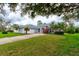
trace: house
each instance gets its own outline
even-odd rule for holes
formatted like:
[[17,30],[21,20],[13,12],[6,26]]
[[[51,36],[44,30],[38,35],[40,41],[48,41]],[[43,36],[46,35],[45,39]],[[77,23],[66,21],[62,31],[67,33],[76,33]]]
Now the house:
[[33,25],[27,25],[29,29],[30,30],[26,33],[38,33],[38,29],[39,29],[37,26]]
[[[38,33],[38,27],[34,25],[28,24],[30,25],[25,25],[28,26],[29,30],[28,32],[27,30],[27,33]],[[18,32],[21,33],[26,33],[25,29],[24,31],[24,27],[26,26],[20,25],[22,26],[19,26]]]
[[45,24],[41,24],[37,26],[39,28],[39,32],[42,33],[46,32],[44,31],[50,32],[51,31],[50,26],[49,24],[43,23]]
[[[33,25],[29,24],[25,26],[28,26],[29,30],[30,31],[27,31],[27,33],[43,33],[44,31],[47,27],[50,28],[49,24],[42,24],[38,26]],[[22,33],[26,33],[25,29],[24,31],[24,29],[25,25],[20,25],[18,30],[16,32]]]

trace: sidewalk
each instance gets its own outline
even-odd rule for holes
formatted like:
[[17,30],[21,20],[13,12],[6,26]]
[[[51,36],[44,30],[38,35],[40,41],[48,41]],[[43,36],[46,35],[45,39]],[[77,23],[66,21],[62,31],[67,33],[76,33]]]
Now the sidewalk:
[[30,38],[42,35],[45,35],[43,34],[32,34],[30,35],[25,35],[12,37],[2,38],[0,38],[0,45],[13,42],[21,40],[29,39]]

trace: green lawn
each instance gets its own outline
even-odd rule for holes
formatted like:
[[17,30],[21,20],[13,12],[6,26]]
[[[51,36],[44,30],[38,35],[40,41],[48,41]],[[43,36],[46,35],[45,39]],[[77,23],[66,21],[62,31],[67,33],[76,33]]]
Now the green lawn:
[[2,32],[0,32],[0,38],[9,37],[15,36],[24,35],[19,33],[8,32],[8,34],[2,34]]
[[22,56],[24,55],[29,56],[27,55],[33,56],[37,56],[35,55],[40,56],[41,55],[42,56],[46,55],[44,56],[58,55],[56,56],[61,55],[79,55],[79,34],[67,34],[60,36],[62,35],[47,34],[49,35],[40,36],[32,38],[28,40],[24,40],[11,43],[6,44],[4,45],[0,45],[0,55],[16,55],[20,56],[21,55]]

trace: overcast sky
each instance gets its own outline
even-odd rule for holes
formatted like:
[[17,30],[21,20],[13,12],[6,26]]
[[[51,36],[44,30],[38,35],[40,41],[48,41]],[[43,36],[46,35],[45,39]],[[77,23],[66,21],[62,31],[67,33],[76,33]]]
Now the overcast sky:
[[[11,20],[13,24],[14,23],[23,25],[28,24],[30,24],[37,25],[37,21],[40,20],[44,23],[49,23],[53,21],[58,22],[62,21],[61,17],[59,17],[55,15],[51,16],[48,18],[40,16],[37,16],[33,19],[29,18],[28,15],[25,15],[23,18],[20,14],[20,9],[18,5],[16,9],[18,11],[15,13],[10,11],[10,9],[9,9],[7,4],[6,6],[5,4],[4,9],[6,12],[6,14],[4,11],[5,16],[4,16],[0,14],[0,17],[2,17],[6,19],[7,20]],[[76,24],[78,24],[77,22]]]

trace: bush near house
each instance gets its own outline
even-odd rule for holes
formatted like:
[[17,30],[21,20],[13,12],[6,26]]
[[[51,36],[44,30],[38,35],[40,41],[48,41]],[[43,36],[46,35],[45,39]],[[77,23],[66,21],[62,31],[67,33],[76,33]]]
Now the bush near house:
[[2,32],[2,34],[9,34],[7,33],[9,32],[6,31]]
[[76,33],[79,33],[79,28],[78,26],[75,30]]
[[66,30],[65,32],[68,33],[72,34],[77,33],[75,31],[75,27],[71,26],[69,26]]
[[62,29],[58,29],[53,32],[56,34],[64,35],[64,31]]
[[[53,33],[58,34],[62,33],[63,34],[65,33],[63,32],[71,34],[78,33],[79,33],[79,27],[77,25],[77,27],[73,24],[75,23],[64,24],[64,22],[62,22],[58,23],[52,22],[50,25],[51,28]],[[59,30],[60,27],[61,30]],[[64,26],[65,25],[67,26]],[[55,30],[55,31],[54,32],[54,30]]]

